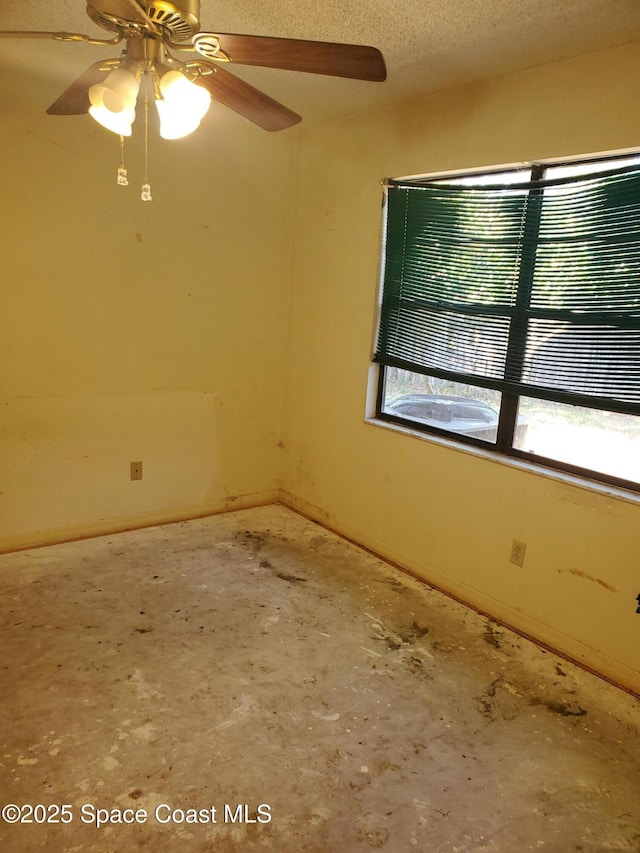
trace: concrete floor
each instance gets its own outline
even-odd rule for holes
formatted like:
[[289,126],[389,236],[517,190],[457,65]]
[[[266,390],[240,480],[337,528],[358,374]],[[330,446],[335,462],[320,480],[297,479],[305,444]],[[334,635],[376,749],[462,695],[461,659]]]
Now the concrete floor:
[[640,702],[463,607],[284,508],[267,507],[0,557],[1,621],[1,803],[41,805],[21,817],[60,822],[0,824],[0,849],[4,851],[244,851],[343,853],[354,851],[480,851],[565,853],[640,850]]

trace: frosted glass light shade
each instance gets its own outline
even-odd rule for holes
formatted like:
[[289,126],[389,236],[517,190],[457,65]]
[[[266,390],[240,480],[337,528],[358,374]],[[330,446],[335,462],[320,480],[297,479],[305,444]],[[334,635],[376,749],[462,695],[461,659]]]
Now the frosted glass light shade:
[[182,73],[175,71],[169,71],[161,78],[159,86],[162,98],[156,101],[156,104],[160,118],[160,135],[166,139],[174,139],[183,137],[195,131],[209,108],[211,101],[209,93],[203,88],[192,83]]
[[200,124],[200,118],[196,115],[190,114],[185,110],[176,107],[176,105],[171,104],[166,101],[157,101],[156,104],[160,119],[160,134],[163,139],[174,139],[181,138],[188,135],[196,130]]
[[91,104],[89,114],[104,127],[118,134],[125,136],[131,136],[131,125],[135,117],[135,108],[139,87],[139,83],[135,75],[123,68],[117,68],[109,74],[103,82],[89,88],[89,97]]
[[88,113],[100,124],[107,129],[119,135],[128,137],[132,135],[132,124],[135,118],[135,110],[130,110],[114,113],[103,107],[99,107],[91,106]]

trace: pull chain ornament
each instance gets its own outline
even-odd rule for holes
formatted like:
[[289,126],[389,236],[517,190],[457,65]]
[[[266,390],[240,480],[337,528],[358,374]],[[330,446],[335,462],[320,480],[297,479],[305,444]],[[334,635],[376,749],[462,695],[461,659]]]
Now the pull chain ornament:
[[151,189],[148,178],[148,96],[145,91],[145,99],[144,106],[145,110],[144,119],[144,141],[145,175],[144,182],[141,189],[141,200],[145,202],[152,201]]
[[121,149],[121,163],[118,169],[117,178],[117,184],[121,186],[128,186],[129,182],[128,183],[127,170],[125,167],[124,158],[124,137],[120,135]]

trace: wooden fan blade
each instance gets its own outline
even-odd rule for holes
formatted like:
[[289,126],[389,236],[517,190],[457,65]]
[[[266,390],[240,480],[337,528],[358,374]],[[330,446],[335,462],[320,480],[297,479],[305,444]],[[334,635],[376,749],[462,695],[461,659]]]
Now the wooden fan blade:
[[377,48],[357,45],[248,35],[215,33],[211,34],[206,33],[197,35],[213,35],[220,40],[221,47],[233,63],[268,67],[378,82],[386,80],[386,69],[383,56]]
[[91,66],[66,89],[46,111],[49,115],[80,115],[88,112],[90,106],[89,93],[89,88],[105,79],[109,71],[103,60]]
[[214,72],[197,78],[194,82],[208,90],[215,100],[243,116],[267,131],[278,131],[294,125],[301,121],[301,116],[286,107],[219,66],[206,62],[201,62],[200,65]]

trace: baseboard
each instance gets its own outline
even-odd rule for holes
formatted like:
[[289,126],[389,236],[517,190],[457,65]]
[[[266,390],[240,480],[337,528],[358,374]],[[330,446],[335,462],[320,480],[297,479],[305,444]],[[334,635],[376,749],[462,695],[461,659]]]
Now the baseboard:
[[124,517],[113,517],[53,530],[40,530],[16,536],[0,538],[0,554],[58,544],[208,516],[277,503],[324,527],[455,600],[492,619],[523,637],[555,653],[597,676],[635,695],[640,697],[640,673],[626,665],[611,658],[550,626],[535,620],[474,588],[439,573],[428,565],[412,565],[412,561],[400,551],[358,529],[350,527],[322,509],[281,489],[262,493],[254,493],[192,506],[165,508]]
[[411,559],[398,550],[360,530],[346,525],[322,509],[282,490],[279,500],[281,504],[344,538],[460,603],[489,618],[535,644],[556,654],[587,671],[640,698],[640,673],[627,665],[608,656],[551,626],[529,617],[524,612],[514,609],[474,588],[441,574],[427,564],[413,565]]
[[238,510],[273,504],[279,502],[279,491],[273,491],[254,493],[194,505],[163,508],[147,512],[124,516],[116,516],[57,529],[44,529],[13,536],[0,537],[0,554],[41,547],[100,536],[193,519]]

